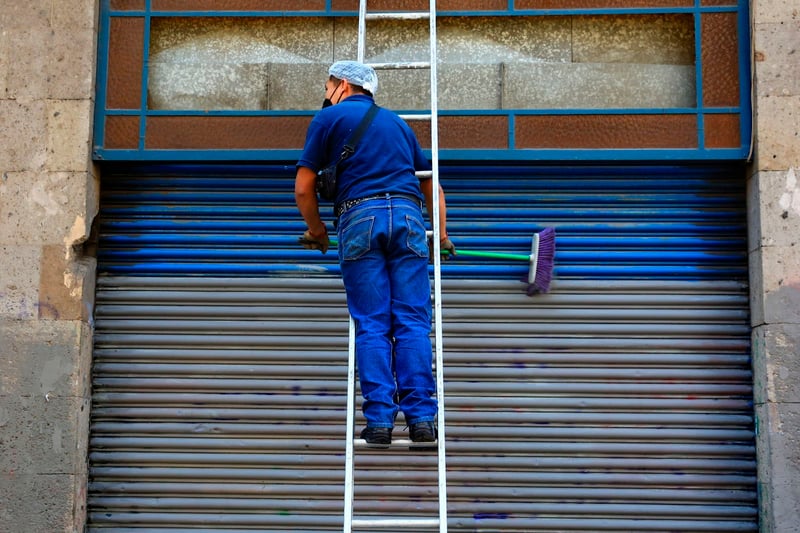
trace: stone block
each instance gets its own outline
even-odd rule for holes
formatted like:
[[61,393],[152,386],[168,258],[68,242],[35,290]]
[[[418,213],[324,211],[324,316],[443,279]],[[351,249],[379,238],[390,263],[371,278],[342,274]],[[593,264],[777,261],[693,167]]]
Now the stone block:
[[800,324],[769,324],[757,327],[753,331],[753,367],[756,378],[754,385],[754,398],[756,403],[762,404],[768,402],[794,402],[800,404],[800,360],[797,356],[800,351]]
[[761,170],[785,170],[792,167],[797,167],[800,162],[800,103],[800,95],[788,96],[763,96],[759,94],[756,100],[754,131],[756,135],[756,140],[754,148],[754,168]]
[[[80,26],[73,28],[62,28],[56,31],[52,37],[52,46],[48,51],[47,97],[52,99],[67,100],[93,99],[96,61],[96,35],[91,27],[87,28],[82,31],[76,31]],[[59,1],[53,5],[62,5]]]
[[[311,18],[300,27],[294,20],[277,18],[239,20],[207,18],[188,19],[172,18],[154,21],[152,34],[148,104],[151,109],[197,109],[201,110],[224,109],[247,110],[270,109],[317,109],[321,103],[332,48],[334,19]],[[291,90],[300,88],[301,94],[293,97]],[[324,65],[320,75],[316,65]]]
[[55,320],[78,320],[89,321],[92,316],[96,263],[93,258],[85,258],[77,261],[73,256],[72,248],[58,245],[52,245],[43,247],[40,271],[39,300],[39,318]]
[[758,425],[757,448],[758,478],[760,497],[760,519],[763,531],[793,531],[797,525],[797,517],[800,512],[800,451],[800,404],[792,403],[769,403],[755,406]]
[[0,396],[0,472],[15,472],[19,474],[58,474],[69,473],[79,475],[86,471],[86,437],[83,433],[88,424],[81,422],[81,418],[89,419],[89,398],[54,396]]
[[42,100],[47,98],[48,82],[48,74],[51,68],[49,61],[53,44],[53,33],[49,27],[25,26],[19,26],[8,31],[8,44],[11,48],[10,53],[11,61],[8,68],[7,87],[7,96],[21,100]]
[[[2,259],[1,269],[3,273],[0,283],[0,321],[4,318],[15,320],[29,320],[38,316],[39,310],[39,300],[38,296],[39,284],[39,266],[41,262],[41,247],[33,245],[0,245],[0,252]],[[6,348],[8,344],[0,343],[0,347]]]
[[88,325],[78,322],[43,320],[18,320],[0,319],[0,342],[3,371],[0,375],[0,396],[30,396],[44,399],[48,397],[70,397],[87,398],[89,394],[89,366],[91,358],[91,331]]
[[750,252],[762,246],[800,246],[800,167],[782,171],[760,171],[748,180],[748,239]]
[[789,481],[788,482],[778,483],[758,482],[759,500],[759,523],[761,532],[785,533],[792,533],[797,531],[800,514],[800,481]]
[[800,62],[797,58],[796,54],[800,53],[800,20],[786,22],[762,24],[757,25],[754,32],[755,62],[755,78],[759,96],[800,96]]
[[765,404],[756,404],[755,411],[758,427],[759,452],[757,457],[759,464],[758,478],[759,482],[772,482],[777,484],[800,480],[800,405],[791,403],[769,402]]
[[51,9],[53,4],[52,0],[29,0],[25,2],[4,2],[3,8],[0,11],[0,28],[8,29],[23,28],[29,28],[39,31],[45,30],[49,25]]
[[622,15],[582,16],[574,17],[573,26],[573,48],[572,61],[579,63],[626,63],[647,65],[664,64],[693,66],[695,61],[694,24],[692,15],[674,14],[660,14],[656,15]]
[[[438,104],[440,109],[500,109],[502,104],[501,95],[502,86],[501,66],[497,64],[451,64],[442,65],[439,71],[438,84],[439,100]],[[379,104],[394,110],[430,110],[430,85],[429,72],[425,70],[397,70],[379,72],[381,88],[376,100]],[[473,86],[474,90],[464,90],[466,85]]]
[[[504,66],[496,63],[475,64],[477,63],[449,63],[441,66],[439,70],[439,81],[438,85],[439,105],[440,109],[502,109],[506,107],[503,101]],[[425,89],[419,93],[424,93],[425,101],[423,109],[429,109],[429,91],[426,84]],[[405,86],[401,85],[395,91],[404,97],[410,96],[410,91],[404,90]]]
[[85,475],[81,476],[70,474],[18,474],[14,472],[1,472],[0,477],[0,500],[3,504],[0,508],[0,525],[6,533],[75,533],[83,531],[83,520],[82,516],[85,512],[85,492],[81,493],[81,487],[85,485]]
[[97,212],[98,182],[92,172],[29,172],[6,172],[0,180],[0,220],[4,221],[0,226],[0,243],[21,245],[33,243],[50,244],[60,244],[65,247],[70,247],[85,240],[89,234],[91,223]]
[[652,65],[613,63],[599,64],[577,63],[517,63],[506,66],[503,102],[505,108],[540,109],[588,108],[593,109],[616,108],[663,108],[690,107],[695,105],[695,67],[679,65]]
[[8,95],[8,80],[7,80],[11,62],[13,57],[12,48],[10,44],[10,38],[7,32],[0,32],[0,99],[5,99]]
[[69,2],[52,2],[50,8],[50,24],[56,31],[67,30],[74,33],[79,29],[83,29],[90,30],[90,33],[96,30],[98,20],[99,6],[97,0],[72,0]]
[[751,323],[754,327],[761,324],[785,323],[800,324],[800,246],[772,246],[762,248],[749,254],[751,295],[750,294]]
[[91,167],[91,148],[92,102],[88,100],[53,100],[47,102],[47,152],[48,156],[46,167],[49,171],[70,171],[87,172]]
[[41,168],[44,164],[47,156],[47,111],[44,101],[39,100],[5,99],[0,99],[0,117],[3,117],[3,126],[0,130],[0,161],[4,163],[4,168],[0,169],[4,174],[11,171],[17,171]]
[[168,64],[154,61],[151,65],[152,78],[148,90],[149,106],[154,109],[191,110],[260,110],[267,109],[267,96],[270,79],[269,74],[269,65],[252,63],[218,65],[211,69],[204,63],[190,63]]
[[324,98],[324,86],[328,76],[329,63],[318,62],[299,64],[275,63],[269,64],[269,77],[268,90],[265,96],[268,102],[268,108],[275,110],[304,110],[319,109]]
[[751,19],[755,24],[772,22],[773,23],[783,23],[789,21],[793,21],[800,20],[800,9],[797,4],[796,0],[760,0],[752,3],[752,12],[753,14]]

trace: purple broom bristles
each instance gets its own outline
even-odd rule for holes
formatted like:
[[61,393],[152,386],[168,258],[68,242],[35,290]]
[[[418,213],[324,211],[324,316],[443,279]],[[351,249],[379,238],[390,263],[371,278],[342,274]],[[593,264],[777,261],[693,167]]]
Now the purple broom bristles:
[[556,234],[555,229],[551,227],[547,227],[534,236],[533,248],[531,255],[531,268],[529,275],[527,291],[527,295],[530,296],[541,293],[547,293],[550,288],[550,284],[553,276]]

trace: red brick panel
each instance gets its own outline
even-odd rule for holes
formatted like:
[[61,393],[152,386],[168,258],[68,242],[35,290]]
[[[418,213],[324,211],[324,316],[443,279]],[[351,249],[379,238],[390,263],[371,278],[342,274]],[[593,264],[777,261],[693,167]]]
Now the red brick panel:
[[143,11],[145,8],[145,0],[110,0],[110,6],[111,10],[124,11]]
[[153,0],[151,6],[154,11],[274,11],[278,12],[291,11],[325,11],[325,0]]
[[705,148],[740,148],[741,144],[740,115],[736,114],[708,114],[704,116],[705,134]]
[[138,149],[139,133],[139,129],[140,121],[138,116],[115,116],[106,116],[105,123],[105,138],[102,146],[107,149]]
[[737,106],[739,102],[738,34],[737,29],[737,13],[703,13],[701,21],[701,47],[703,98],[703,106]]
[[517,149],[653,149],[698,148],[696,115],[533,115],[516,117],[515,137]]
[[147,119],[145,144],[148,149],[301,149],[304,144],[306,130],[312,118],[308,116],[294,117],[268,117],[248,116],[244,117],[208,116],[154,116]]
[[431,146],[431,129],[429,121],[409,121],[408,124],[414,132],[422,148],[429,149]]
[[515,8],[520,10],[551,9],[593,9],[616,8],[658,8],[681,7],[690,7],[694,5],[694,0],[516,0],[515,4]]
[[[439,122],[439,147],[445,149],[508,149],[508,118],[504,116],[442,116]],[[409,124],[414,131],[422,147],[428,150],[431,146],[430,125],[429,121],[410,121]]]
[[139,109],[141,105],[141,92],[144,38],[144,19],[139,17],[112,17],[110,29],[108,79],[106,88],[106,109]]
[[450,149],[508,149],[508,118],[504,116],[445,116],[440,119],[439,130],[440,147]]
[[737,6],[737,0],[701,0],[701,5],[705,7],[706,6]]

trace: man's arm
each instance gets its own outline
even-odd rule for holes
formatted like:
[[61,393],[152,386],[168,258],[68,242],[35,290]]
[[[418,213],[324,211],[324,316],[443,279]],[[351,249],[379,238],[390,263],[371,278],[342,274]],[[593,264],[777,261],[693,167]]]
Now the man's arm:
[[297,170],[295,185],[295,198],[297,206],[308,228],[304,236],[305,237],[318,242],[322,245],[323,254],[327,251],[328,245],[328,237],[326,227],[319,214],[319,208],[316,190],[316,173],[308,167],[299,166]]
[[[443,240],[448,237],[446,226],[447,222],[446,207],[446,202],[443,188],[439,184],[439,217],[440,239]],[[422,179],[420,182],[420,186],[425,199],[427,209],[430,219],[433,220],[433,190],[432,179]]]

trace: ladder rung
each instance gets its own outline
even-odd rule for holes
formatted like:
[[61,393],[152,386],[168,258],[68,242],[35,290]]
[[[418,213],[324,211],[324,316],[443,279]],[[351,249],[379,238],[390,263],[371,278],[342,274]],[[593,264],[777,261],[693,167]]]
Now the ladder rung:
[[389,62],[385,63],[370,63],[368,64],[376,70],[390,70],[413,69],[429,69],[431,66],[430,62]]
[[407,121],[426,120],[430,120],[433,116],[429,113],[424,114],[399,114],[400,118]]
[[363,518],[361,519],[352,519],[352,526],[355,528],[359,527],[368,528],[379,528],[404,527],[408,528],[421,527],[439,527],[439,518],[432,519],[416,518],[393,518],[375,519]]
[[[384,448],[402,448],[406,447],[411,448],[433,448],[438,446],[438,441],[424,442],[415,442],[408,439],[400,438],[402,439],[393,439],[391,444]],[[354,439],[353,442],[355,447],[361,448],[380,449],[380,448],[374,445],[370,445],[363,439]]]
[[430,19],[430,12],[375,12],[375,13],[366,13],[366,20],[383,20],[390,19],[411,20]]
[[433,176],[432,170],[426,170],[424,171],[415,171],[415,176],[419,178],[429,178]]

